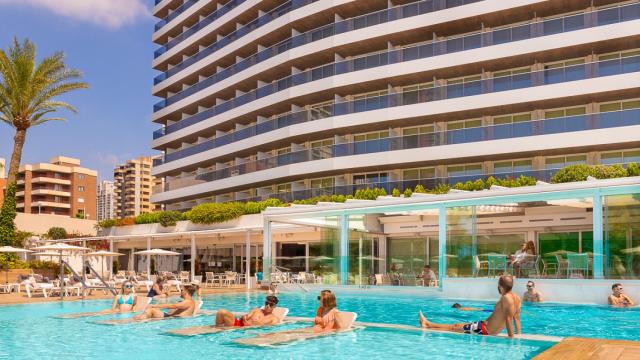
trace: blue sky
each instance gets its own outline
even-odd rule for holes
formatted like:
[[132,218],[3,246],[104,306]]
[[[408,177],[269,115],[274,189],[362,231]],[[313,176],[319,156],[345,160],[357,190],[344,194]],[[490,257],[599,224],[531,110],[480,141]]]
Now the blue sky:
[[[153,103],[158,100],[150,94],[154,72],[150,66],[155,46],[151,40],[154,20],[140,3],[150,9],[153,0],[0,0],[0,47],[6,49],[15,34],[20,39],[28,38],[36,43],[39,58],[61,50],[65,52],[67,65],[82,71],[90,86],[89,90],[80,90],[63,98],[79,109],[77,115],[66,112],[62,113],[68,122],[52,122],[32,128],[28,133],[22,159],[22,163],[45,162],[55,155],[61,155],[80,158],[83,166],[98,170],[100,179],[111,179],[114,165],[129,158],[156,153],[150,147],[152,131],[159,127],[150,122]],[[12,151],[13,128],[0,123],[0,157],[6,158],[8,163]]]

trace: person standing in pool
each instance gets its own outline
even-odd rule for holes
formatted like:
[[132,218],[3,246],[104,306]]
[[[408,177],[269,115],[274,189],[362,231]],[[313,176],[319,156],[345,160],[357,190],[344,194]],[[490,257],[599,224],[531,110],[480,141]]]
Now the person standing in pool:
[[483,335],[497,335],[506,327],[509,338],[514,336],[514,324],[516,329],[516,333],[521,333],[520,317],[519,319],[521,302],[520,297],[515,294],[511,291],[513,286],[513,278],[508,275],[504,275],[499,278],[498,287],[498,291],[501,296],[499,300],[496,304],[492,313],[487,319],[469,323],[447,324],[438,324],[428,321],[421,310],[419,314],[420,327],[438,330]]
[[630,297],[623,293],[623,289],[622,284],[618,283],[612,284],[612,294],[608,298],[608,304],[615,307],[630,307],[635,305],[634,301]]
[[109,312],[116,313],[120,312],[121,313],[125,312],[129,312],[133,310],[137,302],[136,295],[133,290],[134,286],[133,283],[127,280],[122,283],[121,293],[114,297],[111,309]]
[[[196,308],[196,303],[193,299],[193,296],[196,292],[196,288],[191,285],[186,285],[181,288],[181,295],[182,301],[175,304],[163,304],[151,305],[141,314],[135,316],[134,320],[141,320],[155,318],[182,317],[189,317],[193,316]],[[165,313],[159,309],[169,309],[169,312]]]
[[526,284],[527,290],[524,294],[523,297],[524,302],[541,302],[543,301],[542,296],[539,291],[535,288],[535,283],[532,281],[528,281],[527,286]]
[[273,311],[276,307],[279,301],[277,297],[272,295],[268,295],[265,300],[265,304],[263,308],[254,308],[249,313],[237,318],[229,311],[225,309],[221,309],[217,311],[215,325],[218,327],[234,327],[257,326],[275,325],[281,322],[282,319],[280,319],[273,314]]

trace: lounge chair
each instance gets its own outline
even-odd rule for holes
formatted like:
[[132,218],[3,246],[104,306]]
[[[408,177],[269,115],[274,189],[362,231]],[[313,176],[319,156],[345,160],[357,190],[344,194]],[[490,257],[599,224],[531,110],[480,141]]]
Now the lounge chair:
[[[190,318],[188,317],[174,317],[154,318],[138,320],[132,317],[131,318],[111,320],[101,321],[95,322],[96,324],[111,325],[122,325],[129,324],[142,323],[156,321],[160,321],[172,319],[177,319]],[[203,304],[203,300],[196,300],[196,302],[192,317],[195,317],[205,315],[201,310]]]
[[36,281],[35,277],[31,277],[24,283],[25,289],[29,298],[33,297],[32,296],[32,292],[41,291],[43,294],[44,298],[48,298],[50,294],[56,291],[60,291],[60,288],[51,283],[39,282]]

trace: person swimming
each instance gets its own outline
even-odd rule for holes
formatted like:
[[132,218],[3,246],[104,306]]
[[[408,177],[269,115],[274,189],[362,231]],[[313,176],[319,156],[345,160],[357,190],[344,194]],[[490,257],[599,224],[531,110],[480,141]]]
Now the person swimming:
[[493,310],[491,309],[486,309],[470,307],[463,307],[458,303],[454,303],[451,307],[461,311],[470,311],[489,312],[493,312]]
[[277,297],[272,295],[268,295],[265,300],[264,308],[254,308],[249,313],[237,318],[229,311],[225,309],[217,310],[215,324],[218,327],[234,327],[257,326],[274,325],[279,323],[283,320],[276,317],[273,313],[273,311],[276,307],[279,301]]
[[[134,320],[141,320],[154,318],[185,317],[189,317],[193,316],[196,308],[196,302],[192,299],[197,289],[191,285],[186,285],[181,288],[181,295],[182,301],[175,304],[161,304],[151,305],[141,314],[135,316]],[[169,312],[165,313],[159,309],[169,309]]]

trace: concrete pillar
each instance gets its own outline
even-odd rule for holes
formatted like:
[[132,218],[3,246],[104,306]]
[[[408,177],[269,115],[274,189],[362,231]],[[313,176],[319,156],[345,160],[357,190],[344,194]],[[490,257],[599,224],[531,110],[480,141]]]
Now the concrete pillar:
[[195,273],[195,267],[197,254],[196,243],[195,235],[193,232],[191,235],[191,265],[190,269],[191,277],[191,281],[195,280],[194,279]]
[[594,279],[602,279],[604,270],[603,263],[606,258],[603,257],[604,251],[604,245],[603,232],[604,228],[603,219],[603,205],[602,196],[599,189],[594,191],[593,200],[593,275]]
[[442,289],[445,276],[446,272],[446,236],[447,238],[446,227],[447,224],[446,219],[446,207],[442,204],[439,209],[438,229],[439,251],[439,263],[438,261],[439,271],[438,275],[439,279],[439,285],[441,289]]
[[271,222],[265,218],[263,228],[263,264],[262,269],[264,282],[270,282],[270,276],[272,256],[272,241],[271,237],[272,235]]
[[250,268],[251,258],[251,232],[246,230],[245,235],[245,276],[246,288],[249,289],[251,288],[251,284],[250,280],[251,274]]

